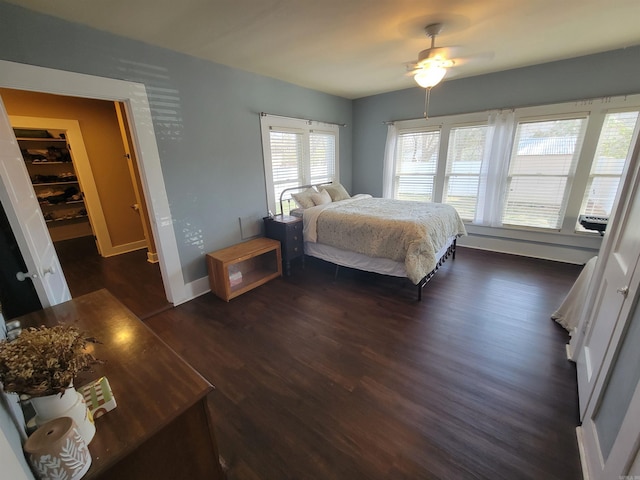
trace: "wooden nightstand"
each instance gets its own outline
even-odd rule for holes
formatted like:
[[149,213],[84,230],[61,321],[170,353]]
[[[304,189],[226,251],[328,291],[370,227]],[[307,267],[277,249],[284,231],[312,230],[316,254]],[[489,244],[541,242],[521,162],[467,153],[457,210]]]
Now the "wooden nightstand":
[[285,267],[285,275],[290,276],[290,261],[302,256],[303,266],[304,264],[303,223],[302,218],[286,215],[276,215],[275,217],[264,217],[266,236],[272,239],[279,240],[281,244],[282,259]]

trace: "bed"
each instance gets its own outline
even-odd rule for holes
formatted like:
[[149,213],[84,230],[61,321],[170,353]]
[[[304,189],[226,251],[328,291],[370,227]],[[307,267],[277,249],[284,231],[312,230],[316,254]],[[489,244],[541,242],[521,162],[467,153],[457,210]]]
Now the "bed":
[[367,194],[349,195],[340,184],[319,184],[285,189],[280,196],[281,205],[288,191],[298,190],[291,195],[299,206],[289,213],[303,217],[304,254],[342,266],[385,275],[408,278],[418,289],[418,299],[422,299],[422,289],[448,257],[455,258],[456,242],[457,238],[466,234],[466,229],[455,208],[446,204],[377,198]]

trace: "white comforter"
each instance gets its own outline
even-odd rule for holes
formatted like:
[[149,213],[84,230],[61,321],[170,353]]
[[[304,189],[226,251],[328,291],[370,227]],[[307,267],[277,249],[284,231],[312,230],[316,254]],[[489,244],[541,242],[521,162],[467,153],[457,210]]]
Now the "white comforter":
[[344,250],[352,251],[372,257],[387,258],[400,262],[404,262],[408,278],[416,284],[437,266],[436,253],[453,237],[466,235],[465,227],[456,210],[450,205],[425,202],[413,202],[389,199],[374,198],[370,195],[360,194],[349,199],[305,209],[303,217],[304,227],[303,233],[305,241],[325,244]]

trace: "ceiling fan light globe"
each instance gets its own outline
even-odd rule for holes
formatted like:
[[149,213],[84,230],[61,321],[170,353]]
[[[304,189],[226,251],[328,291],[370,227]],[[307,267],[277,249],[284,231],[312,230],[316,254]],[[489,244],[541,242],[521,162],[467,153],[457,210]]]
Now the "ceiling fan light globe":
[[415,74],[414,79],[419,86],[423,88],[430,88],[438,84],[444,77],[446,73],[446,68],[438,66],[430,66],[430,67],[422,69]]

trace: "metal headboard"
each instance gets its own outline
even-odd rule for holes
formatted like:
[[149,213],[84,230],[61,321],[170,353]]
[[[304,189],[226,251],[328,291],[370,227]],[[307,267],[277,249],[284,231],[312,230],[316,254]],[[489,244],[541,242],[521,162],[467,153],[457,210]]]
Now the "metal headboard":
[[313,187],[317,187],[325,185],[329,185],[333,183],[334,182],[321,182],[323,183],[304,185],[287,188],[282,191],[280,195],[279,201],[280,207],[280,214],[282,215],[284,214],[283,205],[283,197],[285,193],[286,192],[294,190],[301,190]]

